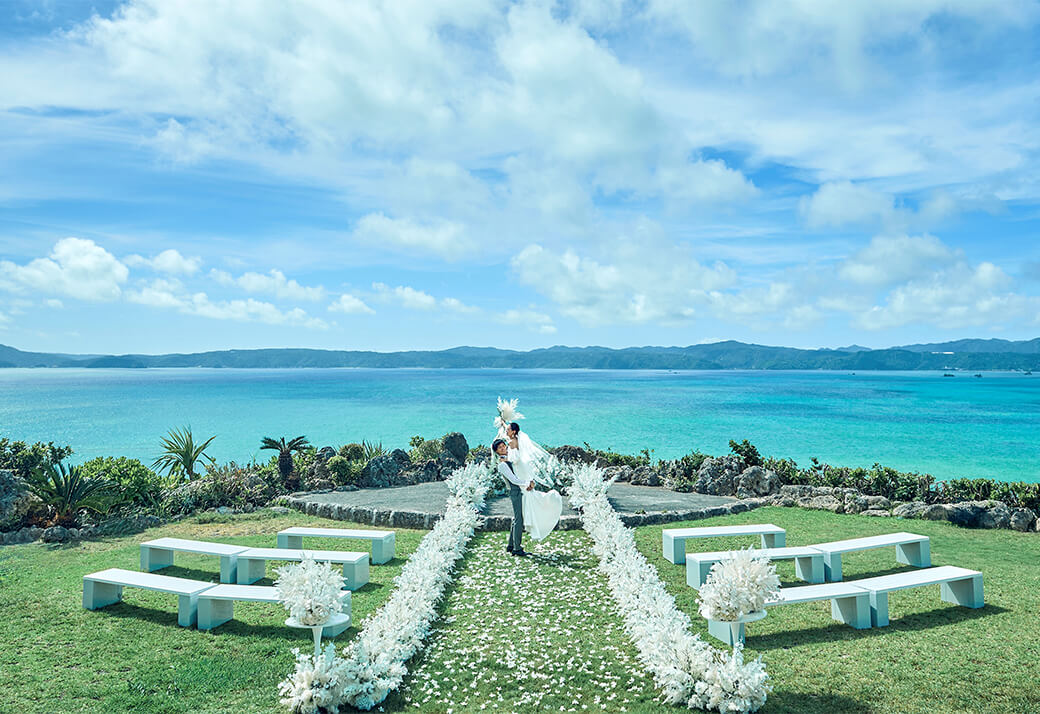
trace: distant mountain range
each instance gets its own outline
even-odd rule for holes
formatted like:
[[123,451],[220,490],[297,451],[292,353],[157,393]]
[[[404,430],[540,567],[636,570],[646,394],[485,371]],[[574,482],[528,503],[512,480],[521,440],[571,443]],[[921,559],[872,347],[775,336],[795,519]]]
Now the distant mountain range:
[[868,370],[1013,370],[1040,371],[1040,338],[1024,341],[969,339],[943,343],[919,344],[875,350],[855,345],[836,349],[813,350],[759,345],[730,341],[684,347],[580,348],[560,346],[523,352],[490,348],[462,347],[438,351],[377,352],[304,349],[258,349],[158,355],[75,355],[26,352],[0,344],[0,367],[154,368],[159,367],[256,368],[458,368],[657,369]]

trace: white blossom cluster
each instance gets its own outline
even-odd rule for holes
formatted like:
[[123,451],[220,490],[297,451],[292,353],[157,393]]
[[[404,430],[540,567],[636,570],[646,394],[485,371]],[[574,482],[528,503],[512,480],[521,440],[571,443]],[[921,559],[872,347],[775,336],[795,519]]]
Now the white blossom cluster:
[[303,561],[290,563],[277,570],[278,576],[274,584],[279,599],[288,611],[291,618],[300,624],[314,626],[324,624],[335,614],[341,612],[341,605],[343,578],[341,570],[328,563],[315,562],[311,556],[305,553]]
[[[395,589],[383,606],[365,622],[360,633],[342,652],[342,656],[323,666],[334,683],[326,688],[337,695],[322,706],[324,710],[336,712],[341,705],[348,704],[358,709],[369,710],[384,700],[391,691],[398,687],[407,671],[405,664],[423,645],[436,614],[437,605],[451,580],[453,567],[464,551],[478,524],[491,476],[487,466],[474,464],[457,469],[448,480],[449,496],[445,514],[422,540],[395,580]],[[282,688],[301,676],[299,663],[296,676],[282,683]],[[288,702],[295,710],[295,703],[308,700],[298,696]]]
[[571,504],[580,510],[583,526],[592,538],[600,569],[605,573],[628,634],[639,651],[642,664],[652,675],[666,702],[691,708],[724,712],[753,712],[763,706],[771,689],[761,658],[745,664],[739,644],[729,656],[715,649],[690,632],[691,620],[678,609],[654,568],[638,550],[631,530],[626,528],[606,497],[610,482],[604,480],[602,470],[590,465],[573,466],[573,484],[569,492]]
[[710,620],[733,622],[751,613],[762,611],[767,602],[778,599],[780,584],[775,567],[767,558],[762,558],[754,548],[748,548],[729,553],[727,559],[720,561],[713,566],[705,583],[699,591],[698,602],[701,615]]
[[329,643],[321,655],[300,654],[299,648],[292,649],[296,660],[295,671],[290,677],[279,684],[281,703],[290,707],[292,711],[301,714],[319,714],[319,712],[335,712],[338,708],[338,704],[342,699],[342,678],[340,674],[342,663],[335,655],[335,646]]
[[588,536],[582,531],[555,532],[549,539],[530,546],[527,558],[515,558],[505,553],[505,533],[482,533],[476,537],[422,658],[401,689],[405,704],[418,710],[466,712],[533,712],[537,711],[602,712],[644,711],[655,707],[653,681],[639,666],[636,651],[626,637],[604,577],[598,572]]

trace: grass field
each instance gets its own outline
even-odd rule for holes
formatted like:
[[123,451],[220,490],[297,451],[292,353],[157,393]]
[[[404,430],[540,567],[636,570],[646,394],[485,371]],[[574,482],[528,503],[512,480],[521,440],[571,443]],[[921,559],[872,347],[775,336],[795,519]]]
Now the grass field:
[[[279,712],[276,684],[291,669],[291,648],[309,649],[309,633],[283,627],[285,612],[271,604],[237,603],[234,620],[209,633],[177,627],[175,597],[128,588],[125,602],[92,612],[81,609],[81,575],[109,567],[138,568],[138,542],[165,535],[270,547],[277,531],[290,525],[334,523],[300,514],[278,515],[266,511],[233,517],[190,519],[133,536],[67,546],[31,545],[0,548],[0,712]],[[788,606],[749,626],[748,655],[763,657],[776,688],[763,712],[1038,712],[1040,702],[1040,537],[1008,531],[975,531],[927,521],[900,521],[773,507],[696,523],[772,522],[787,529],[789,546],[901,530],[930,535],[933,562],[979,569],[985,574],[986,608],[970,610],[940,602],[937,586],[894,593],[890,598],[891,626],[860,632],[831,621],[828,602]],[[519,560],[504,554],[505,533],[478,534],[441,609],[442,616],[425,652],[409,665],[414,674],[385,704],[384,711],[608,711],[653,712],[682,711],[659,704],[647,676],[639,669],[583,532],[557,533],[533,549],[534,557]],[[696,592],[686,587],[684,569],[661,559],[660,525],[637,529],[637,542],[704,638],[707,628],[696,612]],[[388,596],[393,579],[424,533],[398,530],[398,557],[388,565],[372,567],[372,582],[353,596],[355,626]],[[846,556],[846,579],[899,571],[891,548]],[[211,581],[217,579],[217,558],[178,553],[176,565],[163,573]],[[696,549],[724,549],[754,543],[753,538],[696,542]],[[777,564],[784,585],[795,585],[792,563]],[[306,546],[343,549],[343,542],[312,540]],[[336,639],[341,645],[357,633],[353,628]]]

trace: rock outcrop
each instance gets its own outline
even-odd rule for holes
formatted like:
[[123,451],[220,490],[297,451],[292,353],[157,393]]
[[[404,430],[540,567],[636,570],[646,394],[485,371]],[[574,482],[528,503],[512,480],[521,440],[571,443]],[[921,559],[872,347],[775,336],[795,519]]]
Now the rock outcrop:
[[26,515],[38,499],[29,492],[27,484],[12,471],[6,470],[0,470],[0,532],[14,528],[20,525]]

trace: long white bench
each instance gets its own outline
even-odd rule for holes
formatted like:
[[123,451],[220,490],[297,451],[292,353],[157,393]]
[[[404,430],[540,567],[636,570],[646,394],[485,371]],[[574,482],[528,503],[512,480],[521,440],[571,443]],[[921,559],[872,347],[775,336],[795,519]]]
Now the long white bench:
[[301,561],[308,555],[316,561],[342,564],[345,587],[350,590],[356,590],[369,582],[369,553],[357,552],[289,549],[279,548],[250,548],[238,554],[237,583],[241,585],[248,585],[265,577],[267,561]]
[[[784,547],[782,548],[767,548],[755,551],[754,555],[772,560],[795,560],[796,577],[810,583],[824,583],[823,553],[811,547]],[[730,557],[731,552],[725,551],[690,553],[686,555],[686,567],[687,585],[698,590],[706,582],[712,566]]]
[[677,529],[663,529],[662,534],[662,548],[664,557],[670,562],[677,564],[685,563],[686,549],[686,540],[693,539],[729,536],[760,535],[763,548],[776,548],[783,547],[786,543],[786,531],[772,524],[750,524],[746,525],[718,526]]
[[220,583],[234,583],[236,579],[237,555],[248,549],[247,547],[167,537],[140,543],[140,566],[143,571],[150,572],[162,569],[173,565],[174,551],[197,553],[220,556]]
[[174,594],[178,596],[178,624],[185,627],[195,625],[197,616],[197,600],[200,594],[214,587],[214,583],[209,583],[181,578],[114,568],[86,575],[83,579],[83,608],[94,610],[121,601],[123,587],[132,587]]
[[[831,600],[831,615],[834,620],[847,624],[856,629],[867,629],[871,627],[870,601],[870,592],[854,583],[826,583],[781,589],[779,599],[765,604],[767,608],[776,607],[789,604],[827,600]],[[708,625],[709,634],[728,644],[733,645],[733,631],[728,623],[709,620]],[[737,640],[743,643],[745,636],[745,629],[742,623],[738,629]]]
[[942,601],[970,608],[980,608],[984,606],[983,587],[983,577],[981,572],[954,566],[940,566],[930,568],[859,580],[852,582],[870,593],[870,613],[872,626],[881,627],[889,625],[888,593],[897,590],[939,584]]
[[927,567],[931,566],[929,537],[905,532],[894,533],[811,545],[811,547],[823,552],[825,576],[828,582],[838,582],[842,580],[842,556],[846,553],[895,546],[897,562],[918,567]]
[[[198,630],[210,630],[233,619],[234,602],[256,602],[279,603],[276,588],[272,587],[228,584],[213,586],[198,596]],[[323,637],[332,638],[349,628],[351,611],[351,592],[345,591],[341,595],[342,611],[348,618],[346,622],[338,625],[325,627],[322,632]]]
[[303,537],[341,538],[366,540],[371,543],[371,564],[383,564],[393,559],[395,552],[395,532],[380,530],[339,529],[309,527],[292,527],[279,532],[277,536],[277,544],[278,548],[303,549]]

